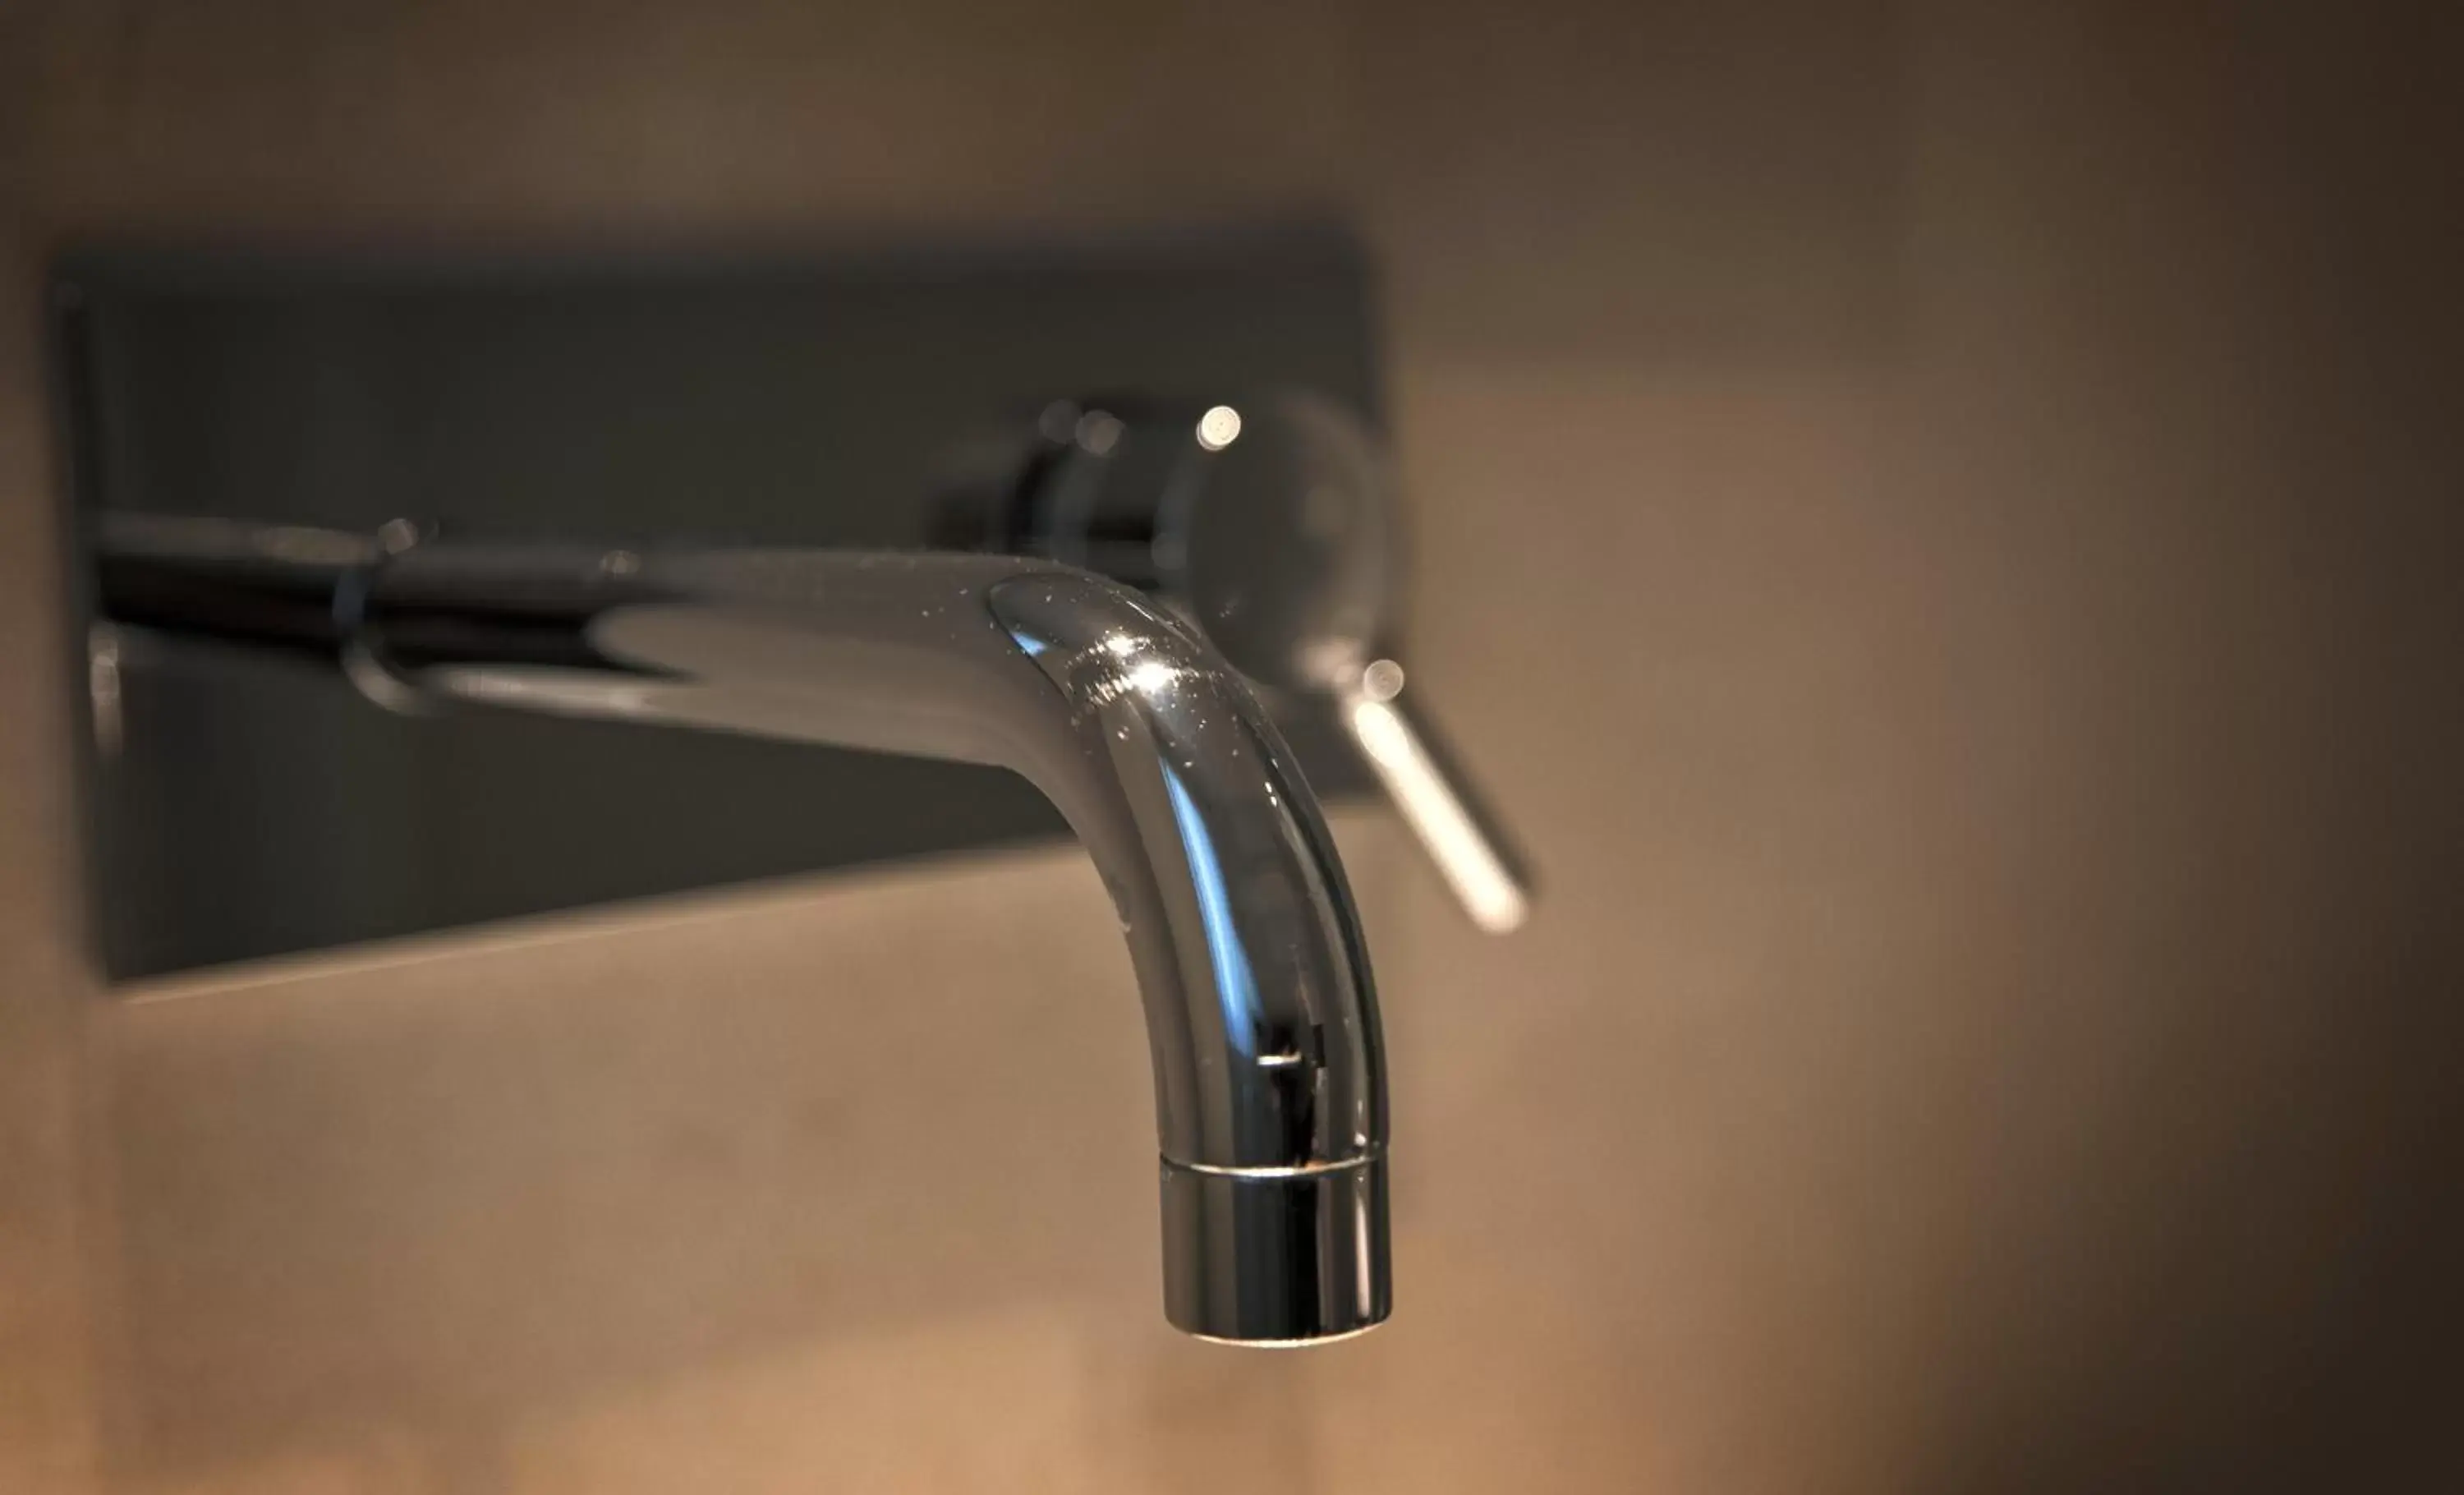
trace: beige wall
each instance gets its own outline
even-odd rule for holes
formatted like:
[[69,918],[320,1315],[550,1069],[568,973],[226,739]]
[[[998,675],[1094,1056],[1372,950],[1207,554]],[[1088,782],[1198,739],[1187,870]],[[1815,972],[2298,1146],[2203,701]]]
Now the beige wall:
[[[2453,1481],[2455,1291],[2453,919],[2463,840],[2454,701],[2455,171],[2439,135],[2459,38],[2443,15],[2319,25],[1850,5],[1745,20],[1722,7],[1131,7],[459,4],[49,5],[0,12],[0,269],[13,292],[0,377],[0,1491],[490,1491],[863,1488],[1940,1490]],[[1306,207],[1353,214],[1387,269],[1401,453],[1420,526],[1419,666],[1550,875],[1543,916],[1512,941],[1472,937],[1381,822],[1351,824],[1390,1017],[1398,1131],[1398,1319],[1339,1352],[1244,1356],[1174,1339],[1156,1314],[1145,1076],[1127,974],[1092,876],[1057,853],[719,901],[147,1006],[106,1002],[79,968],[33,284],[47,244],[115,229],[716,237],[946,225],[1228,220]]]

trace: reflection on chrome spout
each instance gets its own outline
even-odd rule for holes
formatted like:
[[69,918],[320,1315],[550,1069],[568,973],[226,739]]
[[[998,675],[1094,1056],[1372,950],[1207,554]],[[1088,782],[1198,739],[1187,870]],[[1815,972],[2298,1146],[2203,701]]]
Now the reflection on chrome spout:
[[1167,1314],[1177,1327],[1206,1339],[1274,1345],[1312,1342],[1372,1328],[1390,1311],[1382,1047],[1366,951],[1330,835],[1289,753],[1238,673],[1137,593],[1090,574],[1040,562],[978,557],[759,551],[672,554],[421,545],[390,557],[343,538],[191,521],[119,519],[99,539],[101,613],[112,622],[316,650],[341,662],[384,704],[439,700],[680,726],[999,765],[1020,772],[1056,802],[1093,858],[1119,912],[1143,997],[1157,1099]]

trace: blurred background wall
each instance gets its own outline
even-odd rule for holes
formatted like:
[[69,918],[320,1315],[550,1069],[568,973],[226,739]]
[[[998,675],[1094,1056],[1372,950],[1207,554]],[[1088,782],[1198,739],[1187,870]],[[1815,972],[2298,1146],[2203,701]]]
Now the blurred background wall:
[[[481,1491],[870,1488],[1807,1491],[2341,1486],[2456,1482],[2458,887],[2457,351],[2454,11],[2118,6],[1319,6],[223,3],[0,7],[0,1487],[12,1491]],[[1385,270],[1400,459],[1419,530],[1419,665],[1550,876],[1546,908],[1521,937],[1479,939],[1381,820],[1347,819],[1388,1008],[1398,1111],[1398,1317],[1376,1336],[1313,1356],[1243,1355],[1177,1340],[1156,1312],[1148,1103],[1129,976],[1094,877],[1061,851],[570,921],[378,966],[292,969],[197,1000],[115,1006],[81,965],[36,283],[53,245],[115,231],[680,244],[1248,220],[1306,211],[1356,220]]]

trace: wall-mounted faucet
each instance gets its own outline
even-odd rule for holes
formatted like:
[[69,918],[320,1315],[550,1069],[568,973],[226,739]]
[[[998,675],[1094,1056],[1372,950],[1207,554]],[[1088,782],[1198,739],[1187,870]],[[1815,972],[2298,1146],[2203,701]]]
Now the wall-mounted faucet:
[[1390,1313],[1386,1116],[1381,1039],[1367,953],[1336,852],[1308,785],[1250,688],[1217,649],[1135,590],[1053,561],[956,555],[767,551],[673,553],[462,545],[217,521],[109,516],[95,538],[96,615],[106,622],[304,652],[339,665],[368,695],[396,710],[448,702],[670,725],[997,765],[1021,773],[1054,802],[1089,850],[1119,912],[1143,999],[1157,1100],[1166,1309],[1172,1324],[1200,1337],[1247,1344],[1299,1344],[1366,1330]]

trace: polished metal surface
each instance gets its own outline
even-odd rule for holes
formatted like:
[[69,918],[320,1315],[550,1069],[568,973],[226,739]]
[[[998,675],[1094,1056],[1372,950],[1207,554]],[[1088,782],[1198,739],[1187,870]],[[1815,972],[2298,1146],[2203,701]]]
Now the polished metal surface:
[[381,705],[414,711],[449,702],[687,727],[998,765],[1018,771],[1053,800],[1088,848],[1115,903],[1143,996],[1157,1101],[1167,1314],[1177,1327],[1211,1340],[1299,1344],[1369,1329],[1390,1312],[1382,1050],[1367,953],[1331,837],[1289,753],[1239,672],[1154,603],[1119,583],[1046,561],[949,555],[756,551],[687,553],[413,544],[398,552],[346,536],[197,521],[115,518],[98,538],[99,614],[116,627],[177,629],[332,658]]
[[992,548],[1047,556],[1150,587],[1199,628],[1237,669],[1269,693],[1327,702],[1474,924],[1494,934],[1515,930],[1529,917],[1532,883],[1528,868],[1431,721],[1419,688],[1409,685],[1393,642],[1403,599],[1400,524],[1386,461],[1375,438],[1352,413],[1320,397],[1281,394],[1236,406],[1143,405],[1131,401],[1055,406],[1041,424],[1043,439],[991,540]]

